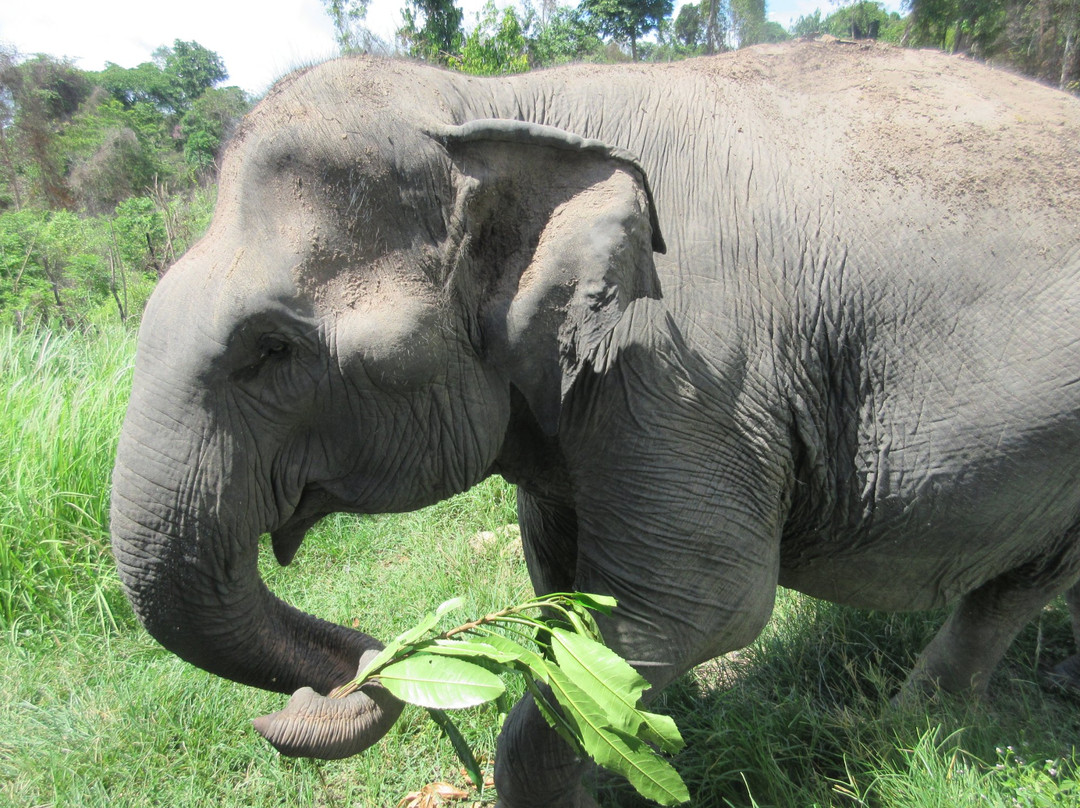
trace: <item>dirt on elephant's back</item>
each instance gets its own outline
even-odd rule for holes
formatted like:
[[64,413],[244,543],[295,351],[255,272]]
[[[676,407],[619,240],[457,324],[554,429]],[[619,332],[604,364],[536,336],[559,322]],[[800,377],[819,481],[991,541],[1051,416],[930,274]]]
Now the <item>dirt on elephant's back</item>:
[[963,57],[868,42],[848,42],[825,37],[817,41],[755,47],[699,63],[695,68],[710,72],[720,86],[735,87],[787,142],[793,155],[832,164],[859,185],[910,190],[917,186],[948,209],[965,210],[983,206],[1012,210],[1048,208],[1074,222],[1080,221],[1080,98]]

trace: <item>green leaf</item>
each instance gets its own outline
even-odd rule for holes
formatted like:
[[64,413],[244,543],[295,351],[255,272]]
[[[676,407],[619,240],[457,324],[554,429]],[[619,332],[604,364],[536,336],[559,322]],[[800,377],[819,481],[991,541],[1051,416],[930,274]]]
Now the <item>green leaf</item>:
[[470,747],[455,724],[447,714],[441,710],[428,707],[428,712],[433,721],[438,725],[444,734],[450,741],[459,759],[464,766],[473,784],[478,790],[483,791],[484,783],[482,770]]
[[437,620],[449,612],[459,610],[464,603],[464,599],[460,597],[456,597],[443,602],[437,608],[435,614]]
[[606,718],[605,723],[635,737],[644,719],[637,709],[638,702],[649,685],[627,662],[605,646],[584,636],[555,627],[551,633],[551,645],[558,667],[602,709]]
[[531,680],[526,680],[526,685],[529,692],[533,697],[536,707],[549,725],[575,752],[578,756],[583,757],[588,755],[582,746],[580,739],[580,733],[577,729],[577,725],[567,720],[564,716],[550,701],[535,682]]
[[377,676],[379,682],[398,698],[405,702],[425,707],[440,709],[458,709],[477,705],[496,699],[505,689],[499,677],[479,665],[457,658],[418,653],[386,666]]
[[519,658],[519,653],[499,648],[493,644],[480,640],[452,638],[454,639],[437,639],[423,647],[422,651],[429,654],[467,658],[481,658],[502,665],[515,661]]
[[617,600],[613,597],[579,592],[569,594],[568,599],[589,609],[601,612],[603,614],[609,615],[617,605]]
[[641,697],[649,685],[627,662],[607,647],[586,637],[555,628],[552,632],[552,647],[558,664],[576,684],[585,690],[606,713],[610,727],[633,736],[641,736],[659,745],[666,752],[678,752],[685,744],[674,721],[668,717],[644,711],[638,707]]
[[685,785],[674,768],[657,756],[647,744],[632,734],[622,732],[608,725],[603,709],[557,665],[550,665],[549,674],[553,693],[580,737],[583,749],[600,765],[625,776],[640,794],[665,806],[671,806],[689,801],[689,795]]
[[566,615],[570,622],[570,624],[577,633],[598,642],[602,642],[602,637],[597,624],[595,620],[589,611],[585,609],[571,608],[567,610]]
[[[616,760],[627,762],[627,766],[621,772],[641,795],[666,807],[687,803],[690,799],[688,789],[675,768],[665,760],[657,755],[644,741],[606,727],[602,732],[603,741],[614,754]],[[601,765],[609,765],[596,758]]]
[[516,668],[538,680],[547,683],[548,679],[547,664],[543,657],[534,651],[521,645],[515,641],[500,634],[491,633],[486,637],[485,642],[493,646],[502,653],[509,655],[514,655],[516,662]]
[[645,741],[653,743],[660,747],[663,751],[670,753],[676,753],[684,747],[685,743],[675,722],[671,717],[639,710],[639,714],[643,717],[646,726],[638,731],[638,736]]
[[359,672],[355,681],[363,682],[393,659],[401,651],[408,645],[416,643],[425,634],[431,631],[441,618],[449,612],[460,608],[463,603],[463,598],[453,598],[442,603],[435,612],[426,614],[417,625],[400,634],[393,640]]

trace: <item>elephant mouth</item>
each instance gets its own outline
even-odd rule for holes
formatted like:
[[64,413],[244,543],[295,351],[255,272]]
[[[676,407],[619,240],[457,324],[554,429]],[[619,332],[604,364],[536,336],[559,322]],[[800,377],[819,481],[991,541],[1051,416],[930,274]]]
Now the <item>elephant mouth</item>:
[[329,505],[329,494],[317,485],[305,486],[294,512],[270,532],[271,543],[276,560],[283,567],[288,566],[295,556],[307,533],[321,518],[337,510]]

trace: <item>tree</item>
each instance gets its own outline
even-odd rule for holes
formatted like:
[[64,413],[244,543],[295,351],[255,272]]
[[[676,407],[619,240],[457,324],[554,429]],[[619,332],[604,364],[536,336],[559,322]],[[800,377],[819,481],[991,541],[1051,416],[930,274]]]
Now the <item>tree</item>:
[[727,31],[727,12],[724,3],[719,0],[701,0],[697,3],[687,3],[680,7],[672,29],[673,34],[678,44],[690,54],[712,54],[726,49],[724,43]]
[[527,44],[521,22],[512,8],[506,8],[501,11],[495,6],[494,0],[488,0],[480,13],[477,25],[465,39],[460,56],[450,58],[450,66],[461,71],[478,75],[491,75],[523,72],[529,69]]
[[811,14],[801,15],[791,27],[790,32],[794,37],[803,37],[826,33],[828,32],[820,8],[814,10]]
[[730,7],[731,29],[739,48],[759,43],[764,41],[765,29],[765,0],[730,0]]
[[336,39],[341,53],[345,54],[363,52],[363,34],[367,31],[359,26],[366,16],[370,0],[322,0],[324,7],[334,26]]
[[705,33],[704,54],[711,54],[728,49],[725,44],[728,30],[730,13],[724,0],[701,0],[701,8],[704,16],[705,26]]
[[101,73],[93,74],[94,81],[107,90],[125,106],[132,107],[139,103],[151,103],[166,114],[182,116],[204,92],[227,79],[228,73],[220,56],[193,41],[175,40],[172,47],[162,46],[154,51],[153,60],[129,69],[109,62]]
[[871,38],[894,42],[899,42],[904,30],[905,23],[898,13],[889,11],[879,2],[872,0],[860,0],[837,9],[826,17],[822,17],[820,10],[816,10],[813,14],[801,16],[793,25],[790,33],[794,36],[805,36],[824,33],[843,38]]
[[159,65],[153,62],[142,63],[133,68],[125,68],[110,62],[106,62],[105,68],[93,77],[94,81],[106,90],[124,106],[130,108],[140,103],[153,105],[160,110],[171,110],[168,82]]
[[163,75],[171,109],[178,115],[190,108],[191,104],[207,90],[228,78],[228,73],[220,56],[193,41],[188,42],[177,39],[171,48],[163,46],[154,52],[154,58]]
[[1062,89],[1080,93],[1080,0],[1011,0],[1006,11],[1005,38],[1009,58],[1026,73],[1058,86]]
[[580,7],[596,20],[601,33],[618,41],[626,41],[630,43],[632,61],[638,61],[637,41],[644,35],[658,28],[662,20],[670,16],[673,10],[673,0],[582,0]]
[[[21,62],[10,53],[0,60],[0,94],[8,100],[4,102],[11,120],[4,128],[5,159],[12,164],[12,193],[19,195],[21,203],[37,200],[51,208],[68,208],[75,202],[66,181],[67,162],[59,144],[59,135],[94,89],[86,74],[69,62],[41,54]],[[20,191],[18,186],[24,186],[27,193]]]
[[698,4],[687,3],[680,8],[674,22],[673,32],[677,41],[691,52],[696,52],[704,45],[706,33],[705,21]]
[[463,12],[453,4],[453,0],[409,0],[409,6],[402,11],[404,25],[397,32],[398,38],[405,46],[409,55],[434,63],[447,65],[452,57],[459,55],[463,39],[462,24]]
[[758,43],[776,43],[786,41],[791,37],[780,23],[770,20],[766,20],[759,29],[758,38]]
[[240,88],[234,86],[222,88],[210,88],[197,98],[179,124],[184,141],[184,158],[189,169],[197,175],[205,176],[216,172],[217,163],[226,144],[250,106],[249,98]]
[[16,164],[17,158],[11,136],[15,113],[15,100],[10,88],[4,83],[3,78],[17,61],[17,53],[12,49],[8,49],[0,45],[0,166],[3,170],[3,185],[0,185],[0,211],[13,205],[16,210],[22,208],[22,195],[20,191],[20,177]]
[[579,8],[564,6],[548,10],[545,16],[539,19],[531,6],[526,4],[526,40],[530,63],[532,67],[548,66],[575,61],[597,61],[603,49],[603,43],[596,20]]

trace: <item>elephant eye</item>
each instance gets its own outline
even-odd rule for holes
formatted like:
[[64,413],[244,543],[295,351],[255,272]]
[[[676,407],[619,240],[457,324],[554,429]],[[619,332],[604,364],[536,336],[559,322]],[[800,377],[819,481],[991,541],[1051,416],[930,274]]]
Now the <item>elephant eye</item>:
[[272,358],[282,358],[289,353],[291,347],[289,343],[282,338],[272,335],[266,335],[261,337],[258,344],[260,355],[260,361]]

